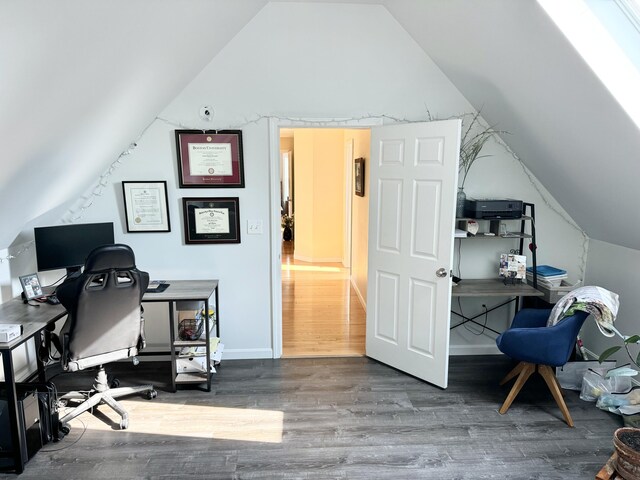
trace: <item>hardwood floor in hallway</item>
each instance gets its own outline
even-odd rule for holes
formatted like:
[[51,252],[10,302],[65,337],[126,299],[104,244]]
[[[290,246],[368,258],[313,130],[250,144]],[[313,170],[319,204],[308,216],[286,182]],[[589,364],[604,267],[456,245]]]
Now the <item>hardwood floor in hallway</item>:
[[293,259],[293,242],[283,242],[282,259],[282,301],[283,357],[319,356],[362,356],[365,352],[365,312],[349,280],[349,270],[338,263],[310,263]]

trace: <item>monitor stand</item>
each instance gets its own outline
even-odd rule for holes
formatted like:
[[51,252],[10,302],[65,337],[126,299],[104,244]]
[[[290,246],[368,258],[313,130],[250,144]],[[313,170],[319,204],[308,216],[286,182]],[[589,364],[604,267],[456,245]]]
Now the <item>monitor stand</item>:
[[67,267],[66,269],[66,273],[67,279],[72,278],[81,274],[82,268],[82,266],[75,266],[73,267]]

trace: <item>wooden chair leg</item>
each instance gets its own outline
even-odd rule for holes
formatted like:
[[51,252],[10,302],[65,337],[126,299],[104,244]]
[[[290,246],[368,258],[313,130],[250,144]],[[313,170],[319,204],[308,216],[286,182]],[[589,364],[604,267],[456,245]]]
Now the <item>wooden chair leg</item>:
[[563,396],[552,368],[546,365],[539,365],[538,369],[545,381],[564,417],[566,422],[571,428],[574,424],[564,400]]
[[[499,409],[499,413],[502,414],[506,413],[509,408],[516,397],[528,379],[534,372],[536,368],[535,364],[525,362],[521,362],[522,367],[520,368],[518,377],[501,408]],[[507,377],[513,373],[512,371]],[[520,367],[519,364],[516,369]]]
[[525,362],[520,362],[500,381],[499,385],[503,385],[510,381],[513,378],[520,374],[520,373],[527,363]]

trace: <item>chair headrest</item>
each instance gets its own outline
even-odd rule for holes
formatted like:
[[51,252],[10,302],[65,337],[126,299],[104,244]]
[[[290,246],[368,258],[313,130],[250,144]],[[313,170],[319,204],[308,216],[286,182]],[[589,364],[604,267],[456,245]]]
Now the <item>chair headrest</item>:
[[89,253],[85,263],[85,272],[99,272],[112,269],[120,270],[127,269],[131,269],[135,268],[135,256],[133,251],[128,245],[122,244],[111,244],[97,247]]

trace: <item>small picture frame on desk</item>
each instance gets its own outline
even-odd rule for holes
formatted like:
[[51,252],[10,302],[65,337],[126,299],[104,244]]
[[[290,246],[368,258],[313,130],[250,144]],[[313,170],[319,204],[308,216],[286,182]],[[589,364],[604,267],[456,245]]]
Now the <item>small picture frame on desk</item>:
[[44,293],[37,273],[27,274],[29,275],[20,276],[19,278],[23,291],[23,295],[25,300],[30,301],[28,300],[40,299],[46,297]]
[[123,181],[122,183],[126,223],[127,233],[134,233],[171,232],[170,223],[167,192],[167,181]]
[[504,279],[504,282],[519,283],[523,281],[526,275],[526,256],[511,253],[509,254],[500,254],[499,276]]
[[183,207],[185,238],[185,244],[240,243],[239,197],[228,197],[226,198],[183,198]]

